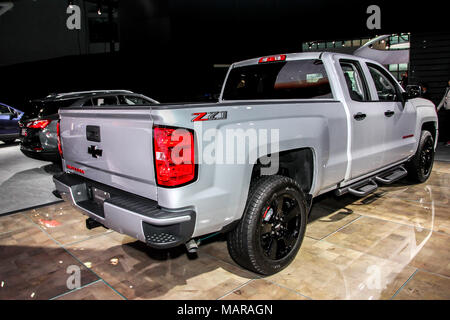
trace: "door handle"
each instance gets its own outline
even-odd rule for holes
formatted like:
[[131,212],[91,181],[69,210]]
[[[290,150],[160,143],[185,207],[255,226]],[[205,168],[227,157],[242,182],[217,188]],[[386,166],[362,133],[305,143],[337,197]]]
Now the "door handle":
[[396,113],[393,111],[389,110],[384,113],[386,117],[390,117]]
[[354,119],[358,121],[360,121],[366,118],[367,115],[360,112],[358,112],[358,113],[354,115]]

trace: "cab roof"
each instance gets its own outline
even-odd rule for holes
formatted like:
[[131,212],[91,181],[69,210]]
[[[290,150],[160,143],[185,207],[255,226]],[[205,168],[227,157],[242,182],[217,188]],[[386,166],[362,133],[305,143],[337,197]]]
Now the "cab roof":
[[93,90],[91,91],[80,91],[76,92],[60,93],[54,93],[50,94],[43,99],[39,99],[46,101],[61,100],[77,98],[83,98],[91,96],[109,94],[134,94],[134,92],[127,90]]
[[[337,55],[350,58],[357,59],[363,59],[357,56],[348,54],[334,52],[324,51],[320,52],[306,52],[294,53],[278,54],[263,56],[258,57],[237,62],[232,64],[232,67],[238,67],[250,65],[254,65],[259,63],[260,59],[267,57],[285,56],[285,61],[299,60],[306,59],[321,59],[322,57],[329,56]],[[367,60],[366,58],[362,60]]]

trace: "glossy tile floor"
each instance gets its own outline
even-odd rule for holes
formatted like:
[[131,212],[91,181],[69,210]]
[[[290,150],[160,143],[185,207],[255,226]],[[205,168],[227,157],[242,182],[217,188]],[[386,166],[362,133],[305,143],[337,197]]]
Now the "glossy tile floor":
[[[65,203],[58,204],[0,217],[0,299],[300,299],[450,299],[450,162],[436,162],[431,178],[424,184],[411,185],[406,181],[378,189],[376,193],[362,199],[346,196],[337,199],[332,195],[323,195],[315,201],[303,244],[294,262],[282,272],[269,277],[261,277],[237,266],[228,255],[225,241],[219,237],[209,239],[201,247],[197,257],[187,255],[183,247],[165,251],[153,250],[129,237],[101,228],[87,230],[84,226],[85,217]],[[80,289],[72,289],[77,282],[79,278]]]
[[31,159],[25,156],[20,150],[18,142],[10,145],[6,145],[0,142],[0,216],[5,213],[48,203],[54,202],[58,200],[52,193],[54,186],[52,176],[61,171],[60,167],[49,162]]

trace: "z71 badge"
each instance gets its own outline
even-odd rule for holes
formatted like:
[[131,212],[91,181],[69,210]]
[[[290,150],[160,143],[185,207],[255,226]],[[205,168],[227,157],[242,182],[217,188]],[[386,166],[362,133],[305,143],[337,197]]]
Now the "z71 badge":
[[217,112],[208,112],[194,113],[191,115],[196,116],[196,117],[191,120],[192,122],[201,121],[216,120],[220,120],[227,119],[227,111],[219,111]]

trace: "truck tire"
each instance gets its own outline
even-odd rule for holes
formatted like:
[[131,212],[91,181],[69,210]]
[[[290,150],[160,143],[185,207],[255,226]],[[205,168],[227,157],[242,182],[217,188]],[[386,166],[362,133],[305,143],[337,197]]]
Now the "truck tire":
[[431,173],[433,165],[434,159],[434,141],[433,137],[429,131],[423,130],[421,133],[421,135],[418,148],[415,155],[411,159],[407,165],[408,173],[410,180],[421,183],[426,181],[429,177]]
[[243,216],[236,228],[228,233],[227,240],[228,251],[235,262],[245,268],[264,275],[270,275],[280,271],[290,264],[295,257],[300,247],[304,237],[307,220],[307,207],[304,194],[296,181],[287,177],[275,175],[273,176],[264,176],[255,181],[251,187]]

